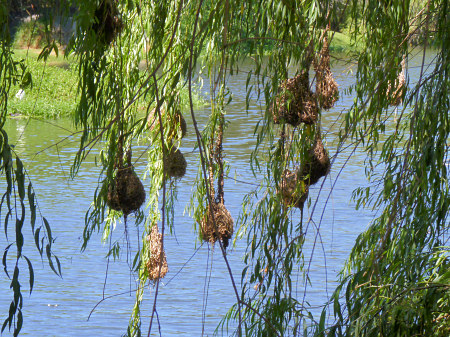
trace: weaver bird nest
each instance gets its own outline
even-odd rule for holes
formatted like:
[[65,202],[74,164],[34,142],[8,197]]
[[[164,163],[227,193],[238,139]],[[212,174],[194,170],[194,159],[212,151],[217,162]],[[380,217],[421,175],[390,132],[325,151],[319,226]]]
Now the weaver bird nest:
[[109,45],[117,36],[123,29],[123,25],[122,21],[119,16],[119,12],[117,6],[116,0],[102,0],[96,9],[94,15],[94,24],[92,25],[92,29],[97,35],[100,41],[105,45]]
[[329,172],[331,166],[329,157],[327,152],[325,149],[320,136],[317,136],[313,146],[310,150],[307,157],[306,157],[301,166],[299,172],[300,177],[305,180],[310,185],[317,183],[320,178],[326,176]]
[[162,246],[162,234],[160,234],[158,230],[158,226],[156,224],[151,227],[150,233],[147,237],[147,241],[149,242],[149,257],[145,265],[149,280],[155,280],[163,277],[167,274],[168,268],[166,256],[165,252]]
[[327,38],[325,33],[323,42],[323,46],[318,58],[314,61],[314,67],[316,75],[316,93],[318,100],[319,105],[324,109],[329,109],[333,107],[338,98],[338,86],[336,82],[333,77],[332,73],[330,69],[330,60],[329,47]]
[[282,178],[278,186],[278,193],[281,195],[284,205],[288,206],[292,206],[297,208],[302,209],[307,198],[309,190],[308,184],[303,180],[301,178],[297,172],[292,172],[287,169],[283,173]]
[[126,215],[127,215],[138,210],[144,202],[146,197],[144,187],[138,176],[136,174],[131,166],[124,168],[119,168],[114,179],[108,188],[107,199],[107,204],[112,210],[122,211]]
[[317,121],[318,112],[318,108],[315,95],[310,91],[308,70],[304,70],[298,75],[283,82],[280,87],[280,92],[277,96],[272,104],[271,110],[273,117],[274,124],[279,124],[283,121],[295,127],[301,123],[312,124]]
[[[234,221],[229,212],[226,208],[223,203],[213,203],[212,206],[214,214],[214,220],[211,214],[210,207],[208,207],[206,214],[201,221],[200,225],[201,227],[202,238],[203,240],[211,243],[215,243],[218,239],[222,241],[225,248],[228,246],[228,242],[231,237],[233,233],[234,227]],[[217,233],[216,228],[214,225],[214,221],[217,227]]]
[[[387,92],[386,94],[389,100],[389,104],[393,106],[397,106],[401,104],[404,96],[406,92],[406,82],[405,75],[404,75],[406,71],[406,61],[404,57],[401,63],[402,69],[399,73],[398,76],[392,85],[389,82]],[[396,89],[392,89],[392,87],[395,88]]]
[[165,172],[169,177],[180,178],[184,176],[186,172],[187,163],[183,155],[179,149],[172,147],[171,149],[166,151],[166,155],[164,159],[164,168]]
[[[185,120],[183,116],[179,110],[176,110],[173,115],[168,115],[164,109],[161,110],[161,118],[163,121],[163,125],[169,129],[167,135],[168,139],[177,139],[182,138],[186,135],[187,129],[187,125]],[[159,116],[154,108],[150,113],[147,120],[147,124],[150,130],[159,132]]]

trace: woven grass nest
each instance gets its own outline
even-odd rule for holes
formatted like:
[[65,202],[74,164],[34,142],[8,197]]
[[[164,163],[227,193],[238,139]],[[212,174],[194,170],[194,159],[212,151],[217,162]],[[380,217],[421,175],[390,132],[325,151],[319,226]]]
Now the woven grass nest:
[[295,127],[301,123],[312,124],[316,122],[318,114],[318,108],[315,95],[310,91],[308,70],[304,70],[298,75],[283,82],[280,87],[280,92],[275,99],[272,105],[271,110],[274,123],[278,124],[284,121],[285,122]]
[[[155,280],[159,278],[163,278],[167,274],[168,270],[168,266],[165,252],[162,246],[162,234],[159,233],[158,227],[156,224],[151,228],[150,233],[147,237],[147,241],[149,242],[150,250],[149,258],[145,265],[148,275],[149,280]],[[159,269],[161,265],[161,270]]]
[[[171,139],[178,138],[182,138],[186,135],[187,129],[187,124],[183,116],[179,110],[175,111],[173,115],[168,115],[163,108],[161,111],[161,117],[163,120],[163,125],[167,124],[169,129],[168,132],[168,138]],[[147,120],[147,124],[150,130],[155,130],[159,132],[159,116],[154,108],[150,113]],[[165,121],[168,117],[170,120]]]
[[318,100],[319,105],[324,109],[329,109],[333,107],[335,103],[338,99],[338,86],[336,82],[333,77],[332,73],[330,69],[330,61],[329,46],[326,34],[324,35],[323,45],[318,58],[314,62],[314,67],[316,75],[316,93]]
[[112,210],[122,211],[126,215],[136,211],[141,207],[145,200],[145,190],[143,185],[131,166],[124,168],[118,169],[115,178],[108,188],[107,199],[107,204]]
[[309,191],[309,187],[307,183],[301,179],[297,172],[292,172],[287,169],[283,173],[282,178],[278,186],[278,192],[281,196],[284,204],[287,206],[292,206],[297,208],[302,209],[307,198]]
[[95,22],[92,26],[92,30],[96,33],[100,41],[105,45],[109,45],[117,36],[122,31],[123,27],[123,23],[119,16],[119,12],[117,6],[116,0],[102,0],[96,9],[94,14],[95,18]]
[[392,86],[396,89],[394,90],[391,89],[391,83],[388,84],[388,88],[386,94],[389,100],[389,104],[392,106],[397,106],[401,104],[406,91],[406,81],[404,73],[405,73],[406,65],[406,61],[404,57],[401,63],[402,69],[399,73],[397,78],[394,82]]
[[310,150],[307,157],[302,164],[299,171],[299,174],[302,179],[305,179],[310,186],[318,182],[320,178],[326,176],[329,172],[331,166],[329,157],[327,152],[325,149],[320,136],[317,136],[313,146]]
[[214,203],[212,204],[214,215],[214,219],[217,226],[217,234],[214,225],[213,218],[211,214],[209,206],[207,212],[203,218],[200,223],[202,236],[203,241],[206,241],[214,244],[218,239],[222,241],[225,248],[228,246],[228,242],[232,235],[234,230],[234,223],[233,219],[223,203]]
[[183,155],[179,149],[172,147],[166,154],[164,166],[166,174],[170,177],[177,178],[181,178],[185,175],[186,171],[187,163]]

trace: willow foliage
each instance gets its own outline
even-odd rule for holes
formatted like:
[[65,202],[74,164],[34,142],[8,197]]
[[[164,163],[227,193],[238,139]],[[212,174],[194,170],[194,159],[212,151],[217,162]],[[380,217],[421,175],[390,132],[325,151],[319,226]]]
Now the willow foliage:
[[[236,302],[222,322],[222,329],[232,325],[225,333],[241,336],[296,336],[301,334],[323,336],[400,336],[425,335],[444,336],[450,334],[449,215],[450,202],[448,180],[449,146],[449,8],[446,0],[410,1],[368,1],[261,0],[255,1],[209,0],[140,1],[134,0],[76,0],[69,3],[75,11],[76,32],[65,50],[77,59],[80,99],[73,121],[82,131],[79,151],[73,164],[73,176],[96,144],[102,147],[98,162],[102,170],[92,206],[87,212],[83,248],[89,243],[92,233],[102,230],[106,241],[122,212],[110,208],[109,194],[119,171],[133,166],[132,145],[141,144],[148,146],[148,164],[146,172],[151,182],[146,198],[147,212],[137,212],[136,225],[141,227],[142,239],[133,263],[139,285],[127,332],[130,337],[152,332],[159,284],[159,277],[150,278],[146,266],[151,257],[150,236],[153,226],[160,226],[163,247],[164,234],[173,225],[170,213],[176,193],[176,180],[168,175],[168,156],[182,143],[181,134],[170,130],[180,111],[189,115],[196,135],[199,171],[191,203],[193,220],[201,237],[200,223],[208,210],[213,213],[213,203],[224,203],[223,175],[227,168],[221,144],[232,94],[227,84],[230,76],[239,71],[239,62],[251,57],[253,65],[247,79],[247,107],[252,95],[263,108],[263,117],[255,129],[258,141],[251,158],[251,166],[262,187],[245,197],[236,239],[246,240],[245,267],[240,278],[230,274]],[[312,91],[308,102],[286,94],[287,80],[301,74],[308,75],[313,61],[321,52],[324,39],[330,22],[341,22],[341,16],[348,18],[354,39],[361,46],[351,56],[357,61],[356,82],[348,91],[354,93],[354,105],[342,114],[336,157],[349,144],[367,151],[366,171],[370,186],[356,189],[354,195],[357,205],[378,210],[377,216],[366,231],[360,234],[340,275],[339,283],[319,317],[315,317],[302,296],[294,290],[299,276],[307,285],[309,269],[303,255],[304,238],[318,236],[320,229],[302,210],[308,206],[312,215],[316,210],[317,200],[306,199],[312,173],[304,169],[313,159],[321,132],[321,109],[313,121],[290,125],[287,118],[274,122],[275,102],[285,102],[287,114],[297,106],[318,104]],[[1,82],[2,171],[8,187],[2,199],[2,211],[6,199],[7,219],[16,217],[16,242],[6,248],[16,247],[18,260],[25,257],[31,272],[32,264],[21,252],[25,207],[24,167],[9,148],[4,127],[8,89],[15,80],[27,85],[31,80],[23,64],[13,61],[8,25],[2,25],[0,78]],[[408,61],[413,51],[407,44],[418,30],[424,35],[423,62],[432,42],[436,57],[432,65],[422,64],[418,83],[406,83],[407,89],[398,91],[400,105],[394,132],[386,133],[386,125],[393,111],[391,94],[398,83],[402,60]],[[199,130],[193,103],[194,83],[200,74],[210,82],[210,118],[205,130]],[[13,324],[18,334],[22,324],[22,308],[17,261],[12,281],[14,300],[3,329]],[[50,228],[44,217],[43,238],[31,219],[31,227],[41,256],[46,242],[48,261],[54,270]],[[155,287],[153,311],[149,323],[141,317],[141,304],[150,281]],[[301,182],[291,190],[303,199],[286,200],[280,191],[287,183],[289,172],[297,172]],[[11,1],[0,4],[1,23],[8,22]],[[37,218],[31,183],[28,192],[28,211]],[[57,48],[55,42],[49,39],[42,56]],[[219,240],[220,249],[227,265],[226,244]],[[11,198],[19,199],[22,211],[12,206]],[[116,242],[109,253],[116,257],[120,248]],[[69,4],[59,7],[64,15],[68,15]],[[157,127],[149,127],[148,120],[158,120]],[[322,144],[322,155],[329,156]],[[321,168],[325,175],[330,166]],[[188,99],[181,96],[187,89]]]

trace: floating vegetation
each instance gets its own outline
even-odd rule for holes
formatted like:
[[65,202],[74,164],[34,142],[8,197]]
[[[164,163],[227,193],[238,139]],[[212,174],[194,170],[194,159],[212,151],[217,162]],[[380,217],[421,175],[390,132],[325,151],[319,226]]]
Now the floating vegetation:
[[[211,215],[210,208],[209,206],[208,209],[200,224],[201,228],[202,238],[203,240],[214,244],[218,239],[222,241],[225,248],[228,246],[228,242],[232,235],[234,230],[234,223],[233,219],[231,215],[223,203],[217,203],[213,202],[212,206],[214,214],[214,219]],[[215,223],[217,227],[217,232],[214,224]]]
[[165,252],[163,248],[163,239],[162,234],[159,233],[158,227],[155,223],[151,228],[150,233],[147,237],[147,241],[149,242],[149,256],[148,260],[145,265],[149,280],[156,280],[162,278],[167,274],[168,270],[168,266]]

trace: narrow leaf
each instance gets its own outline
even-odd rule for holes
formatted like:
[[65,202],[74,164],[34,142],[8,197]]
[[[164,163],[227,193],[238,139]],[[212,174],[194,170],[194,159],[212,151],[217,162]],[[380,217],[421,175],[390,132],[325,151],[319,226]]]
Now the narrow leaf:
[[16,157],[16,172],[15,170],[16,176],[17,186],[19,194],[20,199],[24,201],[25,195],[25,177],[23,171],[23,164],[19,157]]
[[18,336],[22,328],[23,322],[23,317],[22,313],[20,309],[18,309],[17,320],[17,325],[15,329],[14,330],[14,337]]
[[7,270],[7,265],[6,261],[7,257],[7,252],[8,254],[9,249],[12,245],[12,243],[8,245],[5,249],[2,260],[2,263],[4,267],[4,270],[8,278],[10,278],[9,274]]
[[51,246],[52,240],[52,235],[50,226],[46,218],[44,217],[43,216],[43,221],[45,226],[48,238],[49,243]]
[[31,181],[28,185],[28,199],[30,211],[30,215],[31,217],[30,222],[32,230],[33,234],[34,233],[36,218],[36,210],[35,199],[35,195],[33,191]]
[[55,254],[54,256],[57,264],[58,274],[60,276],[62,276],[61,265],[59,259]]
[[16,235],[16,240],[17,252],[19,258],[21,256],[24,240],[24,238],[22,232],[23,222],[20,220],[22,219],[16,219],[16,225],[15,229]]
[[29,270],[29,275],[30,291],[30,295],[33,289],[34,283],[34,272],[31,261],[24,255],[23,257],[24,257],[27,262]]
[[40,246],[39,234],[40,234],[41,227],[39,227],[35,232],[34,234],[35,244],[37,248],[40,252],[41,258],[42,256],[42,252]]
[[49,264],[50,268],[52,269],[54,273],[58,275],[58,274],[57,270],[56,270],[51,257],[51,249],[50,244],[47,244],[46,247],[46,251],[47,257]]

